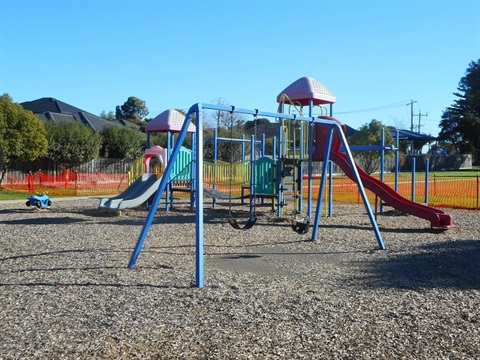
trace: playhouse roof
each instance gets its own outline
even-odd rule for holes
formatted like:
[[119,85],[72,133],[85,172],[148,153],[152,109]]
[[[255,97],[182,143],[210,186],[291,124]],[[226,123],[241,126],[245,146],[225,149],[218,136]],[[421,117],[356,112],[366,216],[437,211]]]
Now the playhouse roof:
[[[145,130],[149,132],[166,132],[168,131],[176,133],[180,132],[181,129],[185,120],[185,116],[178,111],[173,109],[170,109],[165,111],[158,115],[147,124]],[[196,128],[194,124],[190,123],[187,132],[195,132]]]
[[310,104],[310,99],[313,99],[313,105],[336,103],[336,97],[328,88],[316,80],[310,77],[302,77],[294,82],[283,90],[277,97],[277,102],[281,102],[284,94],[288,96],[288,98],[284,98],[282,102],[289,104],[293,102],[299,103],[303,106]]

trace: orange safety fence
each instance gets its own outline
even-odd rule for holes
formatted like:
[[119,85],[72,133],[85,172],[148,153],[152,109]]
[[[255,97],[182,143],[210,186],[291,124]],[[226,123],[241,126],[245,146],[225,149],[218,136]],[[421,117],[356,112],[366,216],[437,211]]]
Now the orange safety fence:
[[[120,174],[113,174],[66,171],[54,174],[39,172],[27,174],[7,173],[2,183],[2,188],[54,195],[88,196],[103,195],[114,195],[122,192],[128,187],[129,183],[128,173]],[[480,183],[479,176],[469,177],[442,177],[434,175],[429,177],[428,196],[428,205],[438,207],[473,209],[480,209],[479,199],[480,195]],[[333,181],[333,202],[361,203],[362,201],[357,185],[345,175],[335,175]],[[407,199],[412,200],[412,183],[410,175],[401,174],[398,183],[398,193]],[[230,184],[225,181],[217,182],[217,190],[227,193],[232,192],[232,197],[238,197],[241,192],[241,185],[237,182]],[[415,202],[425,203],[425,178],[418,175],[415,182]],[[320,180],[315,177],[312,188],[312,196],[314,200],[318,199]],[[394,185],[394,174],[386,174],[385,183],[393,189]],[[375,194],[366,189],[367,197],[371,203],[375,203]],[[303,185],[303,196],[306,200],[308,193],[308,185],[305,179]],[[329,193],[327,184],[325,197],[327,201]],[[211,187],[207,180],[205,187]]]
[[[428,183],[428,205],[435,207],[459,208],[468,209],[479,209],[479,194],[480,182],[479,177],[442,177],[434,176],[429,178]],[[332,199],[337,202],[360,203],[362,202],[361,196],[356,183],[347,177],[343,175],[334,177],[332,185]],[[417,178],[415,182],[414,199],[412,199],[412,181],[410,176],[400,176],[398,183],[398,193],[405,198],[420,203],[427,203],[426,198],[425,178]],[[320,180],[314,180],[312,188],[312,196],[314,200],[318,199]],[[394,190],[394,182],[393,175],[386,177],[384,182]],[[366,193],[369,200],[372,204],[375,202],[375,194],[366,189]],[[303,184],[303,197],[307,198],[308,184]],[[324,199],[328,199],[328,182],[326,187]]]
[[47,193],[61,195],[83,196],[87,195],[111,195],[119,193],[125,190],[128,186],[128,174],[83,173],[66,170],[64,172],[53,174],[42,172],[37,172],[28,174],[6,173],[2,184],[2,188],[10,190],[25,190],[31,193]]

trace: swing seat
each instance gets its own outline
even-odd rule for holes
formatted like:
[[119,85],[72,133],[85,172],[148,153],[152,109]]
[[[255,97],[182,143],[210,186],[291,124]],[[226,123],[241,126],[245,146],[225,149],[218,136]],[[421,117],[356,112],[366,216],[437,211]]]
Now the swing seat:
[[305,219],[301,221],[296,220],[292,220],[292,228],[296,233],[300,235],[307,234],[309,230],[310,226],[310,221],[307,219]]
[[232,227],[237,230],[247,230],[253,227],[257,219],[258,218],[254,215],[252,215],[243,227],[240,226],[236,220],[237,219],[232,218],[232,217],[228,219],[229,222]]

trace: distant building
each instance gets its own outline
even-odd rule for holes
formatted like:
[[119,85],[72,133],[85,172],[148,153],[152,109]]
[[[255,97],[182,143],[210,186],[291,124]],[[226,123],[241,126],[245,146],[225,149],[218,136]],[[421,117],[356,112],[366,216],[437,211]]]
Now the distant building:
[[61,101],[54,98],[41,98],[36,100],[20,103],[24,109],[31,111],[37,115],[43,120],[48,120],[56,122],[69,121],[79,121],[93,129],[94,131],[101,132],[106,126],[110,126],[113,124],[121,126],[130,126],[138,129],[139,126],[131,122],[123,120],[108,121],[98,116]]

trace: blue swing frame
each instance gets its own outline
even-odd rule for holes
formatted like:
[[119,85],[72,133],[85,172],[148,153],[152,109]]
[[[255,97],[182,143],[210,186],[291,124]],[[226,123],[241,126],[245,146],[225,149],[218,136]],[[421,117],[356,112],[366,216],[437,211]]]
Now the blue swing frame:
[[196,258],[195,287],[204,288],[204,236],[203,173],[203,121],[202,110],[209,110],[223,111],[274,118],[281,118],[294,121],[305,121],[312,124],[316,123],[330,125],[329,133],[322,170],[322,175],[311,240],[316,240],[322,210],[323,196],[326,183],[327,165],[329,161],[333,135],[335,131],[341,140],[352,170],[373,229],[380,249],[384,250],[385,246],[360,177],[355,165],[352,155],[344,134],[340,127],[336,122],[329,120],[280,113],[264,112],[257,109],[242,109],[231,106],[226,106],[198,103],[189,108],[183,125],[171,154],[163,176],[150,208],[129,262],[128,267],[133,268],[136,263],[147,236],[155,214],[167,185],[169,176],[186,136],[188,128],[195,114],[196,118],[196,133],[193,154],[195,165],[193,184],[195,197],[196,219],[195,227],[196,233]]

